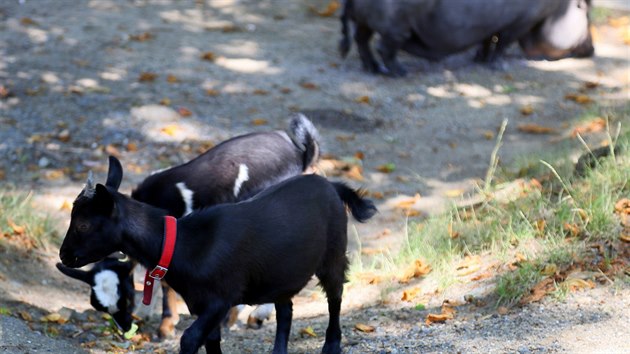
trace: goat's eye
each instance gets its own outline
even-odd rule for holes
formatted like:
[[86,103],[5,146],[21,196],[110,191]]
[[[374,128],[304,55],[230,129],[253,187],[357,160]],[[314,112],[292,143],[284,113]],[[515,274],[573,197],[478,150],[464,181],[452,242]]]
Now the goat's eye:
[[76,228],[80,233],[84,233],[88,231],[90,227],[89,223],[79,223]]

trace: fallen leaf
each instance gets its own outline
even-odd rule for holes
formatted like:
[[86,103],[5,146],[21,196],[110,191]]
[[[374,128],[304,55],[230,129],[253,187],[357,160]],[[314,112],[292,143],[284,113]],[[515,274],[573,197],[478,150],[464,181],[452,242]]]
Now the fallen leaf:
[[565,281],[560,284],[560,287],[566,290],[573,291],[575,291],[585,289],[591,289],[595,287],[595,286],[594,282],[590,280],[586,280],[578,278],[567,278]]
[[460,262],[456,268],[456,272],[458,276],[465,276],[473,273],[477,271],[481,268],[481,258],[477,255],[475,256],[467,256]]
[[507,307],[501,306],[499,308],[498,306],[497,313],[500,315],[505,315],[509,313],[509,309]]
[[356,136],[353,134],[349,134],[351,135],[338,135],[334,138],[337,138],[335,139],[341,142],[346,142],[355,140]]
[[178,125],[172,124],[171,124],[162,128],[161,131],[162,133],[167,135],[170,136],[174,136],[178,134],[181,130],[181,129]]
[[47,315],[40,318],[40,322],[56,322],[62,319],[61,315],[58,313],[51,313]]
[[206,89],[205,91],[208,96],[217,96],[221,93],[218,90],[214,89]]
[[534,111],[534,108],[530,105],[526,105],[520,108],[520,113],[525,116],[531,115]]
[[579,125],[574,128],[571,133],[571,137],[577,137],[578,134],[582,135],[586,133],[600,132],[606,129],[606,120],[600,117],[597,118]]
[[453,239],[455,239],[459,237],[460,235],[460,233],[456,231],[453,230],[453,223],[451,222],[450,221],[447,227],[447,232],[449,236]]
[[405,270],[398,278],[398,282],[402,284],[408,283],[411,279],[420,277],[425,275],[431,272],[431,266],[427,264],[424,264],[421,260],[417,259],[414,263]]
[[367,333],[370,333],[375,331],[375,327],[373,326],[368,325],[360,323],[356,323],[358,324],[355,324],[355,329],[359,330],[359,331]]
[[453,319],[456,312],[454,308],[444,303],[441,310],[441,314],[428,314],[425,322],[428,326],[429,325],[433,323],[441,323],[446,321],[450,319]]
[[489,271],[485,271],[485,272],[478,274],[470,278],[471,281],[478,281],[484,279],[491,278],[494,274],[493,272]]
[[252,93],[255,95],[268,95],[269,93],[269,91],[262,89],[255,89]]
[[212,61],[216,60],[216,56],[213,52],[209,51],[204,53],[203,53],[201,57],[202,60],[211,61]]
[[401,301],[410,302],[412,302],[413,299],[417,297],[417,296],[420,292],[420,287],[415,287],[410,289],[404,290],[401,299]]
[[31,314],[30,314],[26,311],[20,311],[19,314],[22,319],[29,322],[33,320]]
[[594,89],[600,86],[600,83],[596,82],[589,81],[585,81],[582,86],[585,90],[589,90]]
[[493,131],[487,130],[485,131],[484,131],[482,135],[486,140],[490,140],[494,139],[495,133]]
[[44,177],[48,180],[57,180],[63,178],[65,174],[63,170],[59,169],[56,169],[52,170],[48,170],[44,172]]
[[371,193],[371,197],[375,199],[382,199],[384,198],[384,194],[381,192],[376,191]]
[[407,209],[403,211],[404,215],[408,217],[416,217],[421,215],[422,213],[418,210],[411,209]]
[[547,127],[535,124],[521,124],[516,128],[520,131],[525,133],[536,134],[548,134],[555,133],[555,129],[550,127]]
[[534,286],[527,295],[522,298],[519,302],[521,304],[525,304],[527,303],[540,301],[545,295],[555,290],[555,284],[553,279],[549,278],[545,278],[535,285]]
[[171,105],[171,100],[168,98],[164,98],[159,101],[159,103],[160,105],[169,106]]
[[172,74],[168,74],[166,79],[168,83],[178,83],[180,81],[176,76]]
[[539,235],[542,235],[544,232],[546,226],[546,222],[544,219],[540,219],[536,221],[535,225]]
[[565,99],[573,101],[579,104],[588,104],[593,102],[593,100],[588,96],[583,94],[579,94],[571,93],[566,95],[565,94]]
[[68,129],[65,129],[61,131],[61,132],[57,134],[57,139],[62,142],[66,142],[70,141],[71,137],[70,132]]
[[306,336],[313,337],[317,337],[317,334],[316,334],[311,326],[307,326],[309,327],[303,328],[299,331],[299,333],[302,337]]
[[541,274],[546,276],[550,276],[554,275],[557,271],[558,269],[556,264],[552,263],[549,263],[545,265],[545,267],[541,270]]
[[444,193],[446,197],[452,198],[459,197],[463,195],[464,191],[463,189],[451,189],[449,190],[448,190]]
[[268,121],[266,119],[260,118],[256,118],[251,121],[251,124],[255,126],[259,126],[268,124]]
[[136,41],[142,42],[153,39],[154,37],[154,35],[149,32],[145,32],[140,34],[134,35],[130,35],[130,39]]
[[299,84],[301,87],[310,90],[317,90],[319,88],[316,84],[309,82],[303,82]]
[[59,210],[64,211],[71,211],[72,209],[72,203],[69,201],[68,200],[64,200]]
[[364,179],[363,175],[362,174],[362,169],[361,167],[356,165],[352,165],[344,174],[347,178],[359,181],[363,181]]
[[138,80],[140,82],[153,82],[159,76],[155,73],[149,72],[143,72],[139,75]]
[[28,17],[24,17],[20,19],[20,24],[22,24],[24,26],[33,26],[38,25],[38,23],[32,19]]
[[135,152],[139,149],[138,148],[137,144],[133,142],[128,142],[126,146],[127,151],[131,152]]
[[25,233],[26,229],[24,226],[18,225],[14,223],[11,219],[7,219],[7,223],[8,225],[12,230],[14,234],[18,235],[22,235]]
[[563,226],[563,229],[568,233],[572,236],[574,237],[580,234],[580,229],[576,224],[572,224],[567,222],[565,222]]
[[179,107],[177,111],[181,117],[188,117],[192,115],[192,112],[188,109],[184,107]]
[[331,0],[333,1],[330,1],[325,9],[321,11],[312,6],[309,6],[310,10],[316,14],[322,17],[330,17],[334,15],[340,6],[339,2],[335,0]]
[[630,214],[630,199],[626,198],[622,198],[616,202],[614,207],[616,213],[625,214]]
[[393,163],[385,163],[387,164],[383,164],[376,167],[377,171],[384,173],[390,173],[392,172],[396,169],[396,165]]
[[608,23],[613,27],[617,28],[628,25],[630,24],[630,17],[626,16],[622,16],[620,17],[610,18],[608,19]]
[[409,209],[413,207],[421,198],[420,194],[416,193],[413,197],[408,197],[399,199],[393,206],[394,208],[399,209]]
[[365,104],[370,104],[370,98],[367,96],[360,96],[355,99],[355,102]]

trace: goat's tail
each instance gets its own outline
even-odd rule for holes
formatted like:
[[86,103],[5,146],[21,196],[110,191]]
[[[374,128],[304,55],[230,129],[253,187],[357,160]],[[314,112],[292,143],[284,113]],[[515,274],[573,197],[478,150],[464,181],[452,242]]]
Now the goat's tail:
[[318,131],[309,119],[304,115],[300,113],[297,113],[292,116],[289,127],[289,135],[295,144],[303,153],[303,171],[306,171],[310,167],[316,165],[320,156],[320,148],[319,143],[320,139]]
[[351,42],[349,34],[349,29],[348,24],[350,13],[353,7],[353,0],[346,0],[340,17],[341,25],[342,38],[339,42],[338,48],[341,56],[344,58],[347,56],[351,47]]
[[337,193],[341,199],[349,208],[355,219],[360,222],[364,222],[371,218],[378,210],[377,209],[372,201],[368,199],[362,198],[361,194],[364,193],[360,190],[357,191],[340,182],[334,182],[332,183],[335,188]]

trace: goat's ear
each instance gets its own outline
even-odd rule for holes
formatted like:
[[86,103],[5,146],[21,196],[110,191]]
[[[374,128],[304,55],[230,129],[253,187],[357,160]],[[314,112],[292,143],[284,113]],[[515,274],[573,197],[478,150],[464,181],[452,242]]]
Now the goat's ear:
[[123,171],[122,166],[120,162],[117,158],[113,156],[109,156],[109,169],[106,184],[106,186],[113,188],[114,190],[118,190],[122,180],[123,175]]
[[77,279],[86,283],[91,284],[92,278],[92,276],[90,272],[72,268],[67,267],[60,263],[56,263],[56,268],[64,274],[72,278]]
[[95,190],[95,195],[94,199],[98,209],[101,213],[108,216],[112,216],[114,211],[115,204],[113,195],[107,187],[99,183],[96,186]]

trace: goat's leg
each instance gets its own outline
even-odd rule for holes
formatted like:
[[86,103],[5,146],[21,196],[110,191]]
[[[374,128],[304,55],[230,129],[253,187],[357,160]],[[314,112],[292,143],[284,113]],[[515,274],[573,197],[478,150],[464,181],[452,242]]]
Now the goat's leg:
[[219,325],[211,331],[205,341],[206,354],[221,354],[220,342],[221,340],[221,326]]
[[[180,341],[180,354],[192,354],[196,353],[204,342],[208,349],[208,343],[212,340],[209,347],[213,349],[212,353],[220,353],[220,332],[217,340],[215,330],[220,330],[220,324],[230,309],[230,305],[221,299],[214,298],[210,300],[209,304],[205,311],[194,321],[192,325],[185,330]],[[211,336],[212,333],[215,337]]]
[[373,73],[378,73],[381,71],[378,63],[374,57],[370,48],[370,40],[373,34],[373,30],[366,26],[361,24],[357,24],[357,26],[354,37],[358,50],[362,64],[364,70]]
[[[327,296],[329,316],[329,323],[327,328],[325,342],[322,351],[325,354],[341,354],[341,338],[342,336],[340,324],[340,313],[343,290],[343,284],[345,280],[345,271],[347,267],[347,260],[344,254],[338,257],[334,261],[324,263],[332,265],[321,271],[316,274]],[[340,266],[335,266],[337,264]]]
[[286,354],[290,331],[291,327],[292,317],[292,301],[290,300],[286,302],[275,302],[277,326],[275,341],[273,350],[273,354]]
[[162,304],[162,317],[158,332],[159,338],[172,338],[175,334],[175,326],[179,321],[179,315],[177,311],[177,296],[175,291],[163,281],[161,282],[163,295]]

